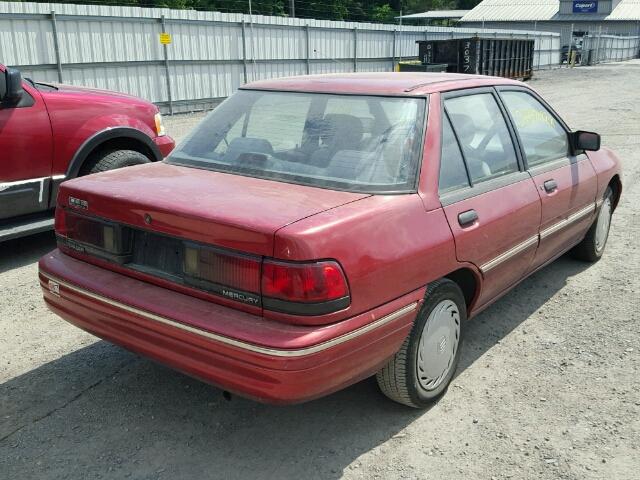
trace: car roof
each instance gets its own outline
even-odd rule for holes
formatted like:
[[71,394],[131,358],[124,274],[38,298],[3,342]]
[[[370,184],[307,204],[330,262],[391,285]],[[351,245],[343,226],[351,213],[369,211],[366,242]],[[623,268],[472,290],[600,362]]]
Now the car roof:
[[240,87],[241,89],[286,91],[372,95],[413,96],[423,96],[433,92],[494,85],[523,85],[522,82],[498,77],[449,73],[401,72],[374,72],[372,73],[349,73],[314,75],[306,75],[263,80],[252,82]]

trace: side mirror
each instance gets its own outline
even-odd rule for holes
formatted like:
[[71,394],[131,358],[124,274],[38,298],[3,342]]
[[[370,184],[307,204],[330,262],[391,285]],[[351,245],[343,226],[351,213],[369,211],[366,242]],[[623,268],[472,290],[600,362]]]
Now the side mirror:
[[4,106],[11,107],[17,105],[23,97],[24,93],[22,86],[22,80],[21,73],[15,69],[8,68],[5,72],[5,79],[6,91],[2,99],[2,105]]
[[591,132],[583,131],[577,131],[572,133],[572,142],[574,151],[596,151],[600,149],[601,142],[601,138],[599,134]]

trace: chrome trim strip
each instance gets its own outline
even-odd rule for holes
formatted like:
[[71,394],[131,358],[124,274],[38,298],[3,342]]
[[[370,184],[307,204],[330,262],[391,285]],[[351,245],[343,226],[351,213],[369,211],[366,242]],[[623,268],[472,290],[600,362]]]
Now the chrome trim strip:
[[64,180],[67,176],[65,174],[61,174],[59,175],[55,175],[50,178],[55,181],[58,180]]
[[480,269],[484,274],[505,261],[522,252],[534,245],[537,245],[538,241],[538,235],[535,235],[508,250],[486,263],[481,265]]
[[261,354],[280,357],[298,357],[313,354],[343,343],[384,325],[406,314],[416,310],[418,302],[411,303],[371,323],[340,336],[316,345],[300,349],[292,350],[270,348],[238,340],[206,331],[177,322],[168,318],[151,313],[110,299],[78,287],[42,272],[39,273],[50,282],[55,282],[64,287],[77,293],[118,308],[152,321],[173,327],[187,332],[238,348]]
[[604,199],[600,198],[602,199],[597,200],[596,203],[596,209],[599,209],[604,202]]
[[11,182],[0,182],[0,191],[2,191],[12,187],[22,185],[34,183],[41,183],[51,178],[52,177],[37,177],[28,179],[15,181]]
[[586,216],[594,211],[596,207],[595,204],[591,204],[574,213],[565,219],[561,220],[540,232],[540,236],[541,240],[546,238],[551,235],[565,228]]

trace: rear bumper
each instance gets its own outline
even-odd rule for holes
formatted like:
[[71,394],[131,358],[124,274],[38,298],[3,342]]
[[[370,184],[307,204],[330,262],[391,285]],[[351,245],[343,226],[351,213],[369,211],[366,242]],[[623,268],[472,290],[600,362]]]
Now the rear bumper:
[[313,399],[340,389],[375,373],[400,347],[411,327],[424,292],[420,290],[363,314],[338,323],[322,326],[290,325],[268,320],[140,281],[69,257],[56,250],[41,259],[39,275],[45,301],[50,309],[69,322],[95,335],[234,393],[270,403],[294,403]]
[[158,136],[153,139],[156,146],[157,146],[162,158],[167,157],[175,147],[175,142],[173,138],[167,135]]

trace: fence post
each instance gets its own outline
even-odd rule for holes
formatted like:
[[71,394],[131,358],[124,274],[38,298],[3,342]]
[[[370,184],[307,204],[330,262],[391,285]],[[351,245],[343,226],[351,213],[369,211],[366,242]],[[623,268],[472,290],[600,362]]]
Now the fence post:
[[574,25],[575,24],[571,23],[571,28],[569,40],[569,44],[567,56],[567,68],[572,67],[573,67],[572,57],[573,37]]
[[357,72],[358,62],[357,63],[358,57],[358,53],[357,44],[358,40],[357,27],[354,27],[353,31],[354,37],[354,49],[353,66],[354,72]]
[[393,31],[392,54],[392,72],[394,72],[396,67],[396,34],[397,30],[395,28]]
[[593,64],[597,65],[599,62],[599,58],[600,50],[599,50],[601,38],[602,28],[602,26],[600,25],[597,39],[596,48],[595,63]]
[[59,43],[56,15],[53,9],[50,13],[52,25],[52,29],[54,45],[54,49],[56,58],[56,62],[58,78],[59,83],[63,83],[62,67]]
[[[166,81],[167,97],[168,97],[169,111],[170,115],[173,115],[173,102],[170,76],[168,56],[168,45],[163,43],[163,52]],[[166,33],[166,24],[165,17],[163,14],[160,19],[162,33]]]
[[242,29],[242,53],[243,73],[244,83],[246,84],[248,81],[247,53],[246,38],[246,24],[243,18],[241,25]]
[[310,38],[309,25],[307,24],[305,25],[306,47],[306,71],[307,75],[310,74]]

